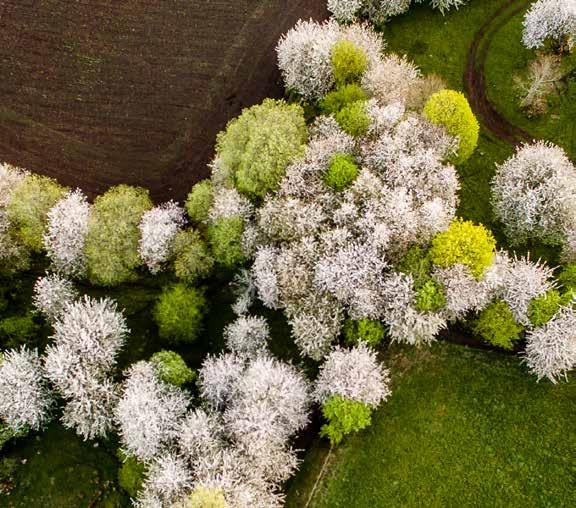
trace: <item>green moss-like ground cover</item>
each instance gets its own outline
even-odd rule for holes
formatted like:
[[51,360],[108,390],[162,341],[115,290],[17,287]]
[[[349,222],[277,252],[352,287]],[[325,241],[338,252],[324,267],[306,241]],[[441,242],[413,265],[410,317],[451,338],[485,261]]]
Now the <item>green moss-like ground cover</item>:
[[[509,507],[542,506],[575,506],[576,492],[573,487],[575,473],[576,439],[574,424],[576,416],[576,381],[555,385],[548,382],[537,383],[517,357],[439,342],[431,348],[416,349],[408,346],[394,346],[386,355],[391,370],[393,389],[392,397],[374,414],[372,427],[363,432],[348,438],[333,452],[310,507],[370,508],[383,506],[496,506]],[[317,443],[307,457],[289,492],[287,507],[304,507],[311,488],[327,452],[326,443]]]

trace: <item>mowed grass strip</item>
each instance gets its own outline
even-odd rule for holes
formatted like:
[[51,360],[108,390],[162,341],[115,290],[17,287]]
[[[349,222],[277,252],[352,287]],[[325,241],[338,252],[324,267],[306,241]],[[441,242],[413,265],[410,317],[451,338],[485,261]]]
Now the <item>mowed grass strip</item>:
[[[373,417],[373,425],[364,432],[348,438],[333,452],[310,507],[351,508],[396,506],[498,506],[513,507],[554,506],[576,506],[575,476],[576,472],[576,381],[554,385],[548,382],[537,382],[517,357],[476,350],[441,342],[430,348],[393,347],[387,355],[393,382],[393,393],[390,399]],[[308,455],[289,492],[287,507],[305,506],[316,475],[326,457],[327,447],[319,442]]]

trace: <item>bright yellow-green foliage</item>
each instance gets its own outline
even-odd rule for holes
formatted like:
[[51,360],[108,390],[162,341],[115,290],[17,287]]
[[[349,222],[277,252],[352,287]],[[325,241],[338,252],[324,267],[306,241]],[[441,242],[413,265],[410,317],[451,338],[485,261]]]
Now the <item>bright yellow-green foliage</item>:
[[194,185],[187,197],[185,205],[186,210],[191,221],[198,224],[206,220],[208,217],[209,210],[213,202],[213,186],[211,180],[204,180]]
[[563,302],[563,298],[558,291],[553,289],[538,297],[531,300],[528,310],[528,315],[531,323],[535,326],[541,326],[548,322],[555,314]]
[[459,146],[457,155],[450,160],[454,163],[460,164],[467,160],[473,153],[478,143],[479,133],[479,123],[474,115],[466,98],[462,93],[452,90],[442,90],[432,95],[424,107],[423,113],[432,123],[443,125],[449,134],[459,138]]
[[505,302],[498,300],[487,307],[481,312],[473,326],[474,332],[490,344],[509,350],[513,348],[513,341],[518,340],[523,330],[522,326],[516,322],[509,307]]
[[206,243],[198,232],[193,230],[179,231],[176,235],[174,241],[174,268],[176,276],[181,280],[188,283],[192,283],[201,278],[207,277],[211,272],[214,265],[214,261]]
[[364,101],[368,99],[366,92],[357,84],[353,83],[350,84],[342,85],[335,90],[327,94],[322,100],[320,104],[321,111],[326,114],[334,114],[338,112],[348,104],[359,101]]
[[13,226],[15,237],[27,248],[34,252],[40,252],[43,247],[43,238],[47,222],[47,213],[64,195],[65,189],[54,180],[50,178],[33,174],[27,174],[13,191],[10,201],[7,206],[7,212],[10,222]]
[[132,498],[136,498],[140,489],[141,489],[146,471],[146,466],[133,457],[124,458],[124,462],[118,471],[118,483]]
[[125,185],[120,185],[110,189],[104,194],[97,197],[94,202],[90,219],[85,249],[89,279],[95,284],[106,286],[113,286],[134,279],[136,275],[135,269],[143,264],[138,252],[140,234],[139,225],[143,214],[153,206],[147,190],[142,188]]
[[208,228],[208,239],[215,261],[226,268],[233,268],[246,260],[242,248],[242,239],[244,228],[244,224],[241,217],[222,218]]
[[207,311],[207,302],[202,289],[189,287],[179,282],[163,291],[153,311],[154,318],[158,327],[160,337],[173,342],[191,342],[196,339],[201,329],[203,319]]
[[150,361],[156,366],[160,379],[165,382],[177,386],[181,386],[191,382],[195,379],[196,375],[193,370],[188,367],[182,357],[178,354],[176,352],[163,350],[152,355]]
[[416,292],[416,298],[415,305],[418,310],[424,312],[435,312],[441,310],[446,304],[446,298],[442,286],[432,279],[428,279]]
[[337,192],[340,192],[347,188],[356,178],[358,174],[358,168],[352,156],[347,154],[337,154],[332,157],[329,168],[323,177],[324,183]]
[[355,320],[349,319],[344,323],[343,332],[346,343],[354,345],[361,341],[366,343],[371,346],[377,346],[384,338],[386,334],[384,325],[380,321],[367,319],[363,319]]
[[332,445],[336,445],[340,443],[345,436],[353,432],[358,432],[371,424],[371,409],[367,404],[337,396],[333,396],[326,401],[322,406],[322,413],[324,417],[329,423],[322,426],[320,435],[329,439]]
[[177,508],[228,508],[228,505],[225,500],[223,491],[219,489],[212,489],[201,486],[197,486],[187,500],[181,505],[177,505]]
[[283,101],[266,99],[263,103],[244,110],[239,117],[229,122],[226,129],[218,135],[216,149],[222,165],[233,173],[238,190],[252,197],[262,197],[268,192],[276,189],[289,163],[304,152],[307,135],[303,109],[298,105],[289,105]]
[[458,264],[463,264],[469,266],[473,275],[480,280],[485,270],[492,264],[495,254],[496,242],[491,232],[482,225],[476,225],[471,222],[460,219],[455,219],[447,230],[436,235],[432,241],[430,252],[430,258],[435,265],[446,267]]
[[349,134],[355,137],[362,136],[366,134],[370,125],[370,119],[366,111],[366,101],[356,101],[345,106],[334,116],[342,129]]
[[342,40],[335,43],[332,49],[332,53],[331,58],[333,74],[337,84],[344,84],[359,81],[366,70],[368,64],[368,60],[364,51],[352,42],[347,40]]

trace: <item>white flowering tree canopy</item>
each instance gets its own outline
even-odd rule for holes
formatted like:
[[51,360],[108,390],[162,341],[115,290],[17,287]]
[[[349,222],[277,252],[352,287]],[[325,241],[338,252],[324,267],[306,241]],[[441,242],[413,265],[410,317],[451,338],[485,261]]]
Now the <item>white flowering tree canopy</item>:
[[256,316],[240,316],[233,322],[224,329],[224,338],[228,349],[234,353],[251,358],[258,356],[267,351],[267,342],[270,336],[270,330],[265,318]]
[[574,39],[576,36],[576,0],[536,0],[526,13],[523,24],[524,30],[523,29],[522,41],[527,48],[534,49],[542,47],[547,39],[551,39],[561,44],[567,43],[571,47],[574,43]]
[[314,397],[320,404],[334,396],[338,396],[366,404],[374,408],[387,399],[391,393],[389,385],[389,372],[377,360],[375,351],[367,347],[363,342],[351,349],[335,348],[327,357],[320,369],[320,373],[315,383],[314,392]]
[[522,145],[512,157],[497,167],[496,173],[492,185],[492,202],[495,213],[504,226],[507,237],[512,244],[521,244],[530,239],[537,239],[552,245],[562,245],[565,241],[568,231],[576,229],[576,169],[562,149],[547,142],[540,141],[532,144]]
[[64,309],[79,296],[72,282],[55,273],[38,278],[34,286],[33,303],[36,308],[44,317],[53,322],[63,313]]
[[173,242],[177,232],[183,225],[185,221],[185,214],[183,209],[174,202],[170,201],[145,212],[142,216],[139,226],[140,230],[139,253],[142,259],[152,273],[158,273],[161,269],[164,263],[168,261],[172,253]]
[[18,350],[6,351],[0,361],[0,417],[12,430],[17,431],[28,428],[38,430],[50,420],[53,397],[49,389],[47,380],[43,374],[41,361],[36,350],[31,350],[24,347]]
[[561,378],[565,377],[568,371],[576,368],[576,312],[570,307],[562,307],[551,320],[542,326],[529,331],[526,336],[527,343],[525,353],[525,361],[529,368],[539,379],[546,378],[555,383]]
[[46,232],[44,236],[44,245],[48,256],[51,260],[54,270],[66,276],[75,277],[83,275],[85,271],[85,265],[84,246],[87,233],[90,214],[90,206],[86,197],[81,191],[75,190],[69,192],[50,209],[48,213]]

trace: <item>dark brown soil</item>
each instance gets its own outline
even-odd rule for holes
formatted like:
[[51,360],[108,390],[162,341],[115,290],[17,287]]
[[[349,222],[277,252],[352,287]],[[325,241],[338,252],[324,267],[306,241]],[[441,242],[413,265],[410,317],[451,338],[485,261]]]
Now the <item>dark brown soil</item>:
[[509,19],[520,12],[531,1],[523,0],[507,0],[481,27],[476,34],[469,51],[468,60],[464,76],[464,86],[472,108],[481,119],[484,126],[500,139],[514,145],[532,140],[533,136],[511,123],[499,113],[488,97],[484,72],[484,68],[493,33],[501,26],[505,24]]
[[245,107],[282,94],[274,49],[279,37],[301,18],[326,18],[325,0],[112,0],[0,0],[0,159],[55,178],[67,185],[80,187],[93,196],[120,182],[149,187],[155,200],[182,199],[193,183],[207,175],[216,134]]

